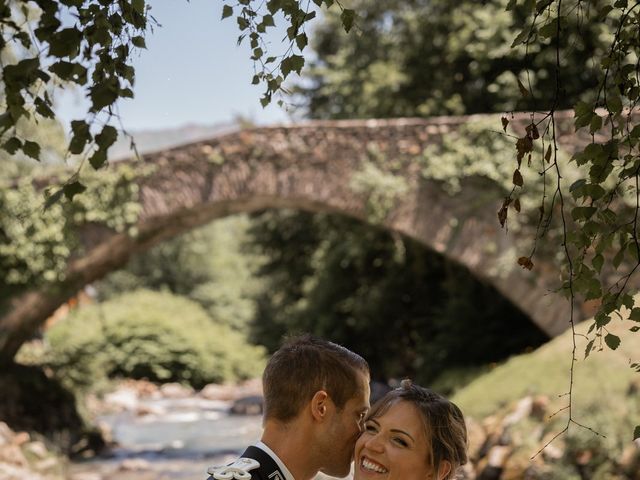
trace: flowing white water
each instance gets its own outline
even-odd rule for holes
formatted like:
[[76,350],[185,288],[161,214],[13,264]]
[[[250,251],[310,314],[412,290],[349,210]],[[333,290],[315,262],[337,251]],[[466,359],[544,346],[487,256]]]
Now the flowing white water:
[[207,466],[229,462],[248,445],[256,441],[261,435],[261,416],[228,415],[229,403],[195,398],[177,399],[150,399],[140,403],[136,411],[142,414],[128,410],[121,413],[104,416],[98,419],[110,427],[114,439],[118,445],[109,455],[74,464],[71,469],[71,478],[75,480],[144,480],[205,479]]

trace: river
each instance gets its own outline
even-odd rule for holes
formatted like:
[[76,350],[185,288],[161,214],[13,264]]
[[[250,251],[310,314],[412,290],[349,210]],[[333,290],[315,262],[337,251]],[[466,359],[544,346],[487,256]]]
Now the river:
[[99,416],[97,420],[107,426],[116,445],[108,454],[73,463],[70,469],[70,478],[74,480],[140,480],[205,479],[208,466],[229,462],[249,444],[261,436],[261,415],[229,415],[230,402],[191,397],[172,399],[164,398],[139,400],[135,409],[126,409],[118,413]]

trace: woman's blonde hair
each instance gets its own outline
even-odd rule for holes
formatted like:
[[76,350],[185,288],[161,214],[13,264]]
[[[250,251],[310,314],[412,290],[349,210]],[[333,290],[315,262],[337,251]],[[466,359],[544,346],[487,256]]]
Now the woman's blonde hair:
[[428,389],[414,384],[409,380],[403,380],[401,386],[389,392],[374,405],[368,415],[368,419],[376,418],[385,414],[391,406],[401,401],[409,402],[415,406],[422,418],[428,443],[429,456],[426,460],[437,476],[446,460],[452,468],[440,480],[446,480],[454,478],[456,470],[467,462],[467,430],[462,412],[456,405],[444,397]]

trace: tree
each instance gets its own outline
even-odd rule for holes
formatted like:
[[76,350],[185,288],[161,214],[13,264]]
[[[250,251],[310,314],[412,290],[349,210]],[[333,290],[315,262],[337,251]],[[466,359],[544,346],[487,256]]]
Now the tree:
[[[305,75],[305,82],[298,87],[305,114],[313,118],[357,118],[412,117],[482,113],[546,108],[552,99],[529,96],[524,98],[519,94],[518,79],[529,79],[535,91],[545,92],[554,90],[555,50],[552,45],[536,44],[527,51],[522,45],[511,48],[515,31],[522,29],[527,23],[526,10],[522,7],[506,11],[507,0],[472,1],[422,0],[377,2],[370,0],[357,0],[352,5],[358,13],[355,35],[341,35],[341,22],[337,13],[329,11],[314,32],[310,43],[316,54]],[[559,108],[568,108],[597,85],[598,61],[607,47],[605,26],[593,19],[584,19],[579,26],[575,17],[560,46],[566,77]]]
[[[273,350],[277,349],[284,334],[294,331],[310,332],[343,344],[363,355],[370,364],[374,378],[383,382],[406,375],[423,384],[432,385],[452,371],[469,371],[542,344],[548,339],[525,315],[488,285],[477,280],[465,269],[411,240],[350,218],[334,215],[276,211],[264,212],[253,220],[251,246],[267,259],[259,270],[267,285],[258,297],[258,310],[252,328],[253,340]],[[507,339],[502,333],[506,328],[510,332]]]
[[[640,93],[640,41],[640,3],[623,0],[590,1],[534,0],[485,1],[479,9],[470,2],[432,1],[418,2],[351,2],[360,15],[355,24],[362,37],[345,40],[335,34],[343,20],[329,14],[315,47],[320,57],[311,71],[311,79],[300,88],[309,114],[321,118],[413,115],[523,109],[531,111],[531,123],[524,132],[508,132],[509,114],[502,116],[503,132],[516,138],[511,190],[498,213],[498,221],[505,227],[512,208],[520,213],[525,183],[536,197],[538,222],[532,250],[517,260],[525,268],[534,268],[535,252],[544,237],[549,237],[551,223],[558,222],[560,235],[550,238],[564,247],[562,292],[574,306],[575,301],[596,300],[601,306],[588,333],[591,337],[584,356],[596,348],[617,348],[621,339],[606,328],[614,315],[627,314],[632,320],[640,322],[640,310],[631,294],[637,282],[640,253],[637,221],[640,208],[640,127],[636,110]],[[574,108],[576,133],[591,137],[591,142],[565,162],[557,149],[556,111],[569,107]],[[523,163],[534,163],[539,175],[523,178]],[[571,406],[572,385],[570,381],[567,428],[573,421]],[[570,169],[576,178],[569,184],[565,179]],[[640,373],[640,362],[630,366]],[[635,428],[634,438],[640,437],[640,427]],[[574,328],[573,312],[569,321]]]
[[[527,132],[513,132],[517,137],[512,191],[499,211],[499,222],[506,223],[510,206],[520,204],[518,196],[524,183],[537,180],[521,176],[521,161],[532,161],[538,144],[541,182],[556,179],[556,189],[540,197],[539,233],[553,217],[559,217],[563,226],[565,292],[573,302],[576,298],[595,299],[602,303],[590,333],[593,337],[587,352],[600,343],[616,349],[620,340],[605,328],[620,309],[628,310],[632,319],[640,322],[640,311],[629,292],[640,266],[640,244],[637,221],[640,208],[640,132],[636,112],[640,91],[638,76],[640,69],[640,3],[626,0],[585,1],[581,0],[508,0],[507,10],[523,13],[525,26],[512,32],[514,47],[525,46],[525,65],[532,65],[533,58],[548,51],[555,51],[551,88],[541,90],[530,74],[515,81],[522,96],[536,100]],[[107,122],[115,115],[113,108],[118,98],[130,96],[135,73],[128,61],[133,48],[144,48],[144,32],[153,23],[144,0],[13,0],[0,5],[0,51],[13,47],[18,61],[2,63],[5,110],[0,116],[1,146],[9,154],[20,150],[26,155],[38,159],[41,150],[38,142],[18,136],[16,126],[22,118],[54,118],[48,88],[59,80],[85,87],[91,103],[88,119],[73,121],[69,152],[82,155],[95,169],[105,165],[107,148],[116,140],[117,130]],[[264,105],[283,90],[283,83],[291,72],[300,72],[305,62],[302,53],[309,41],[304,28],[317,15],[308,2],[296,0],[240,0],[223,3],[222,18],[235,17],[241,32],[239,41],[248,39],[257,71],[252,82],[265,84]],[[581,38],[573,33],[590,19],[601,23],[610,40],[604,53],[594,55],[599,67],[595,86],[573,105],[576,129],[592,136],[592,142],[572,158],[584,175],[570,186],[562,182],[564,166],[557,156],[555,112],[564,106],[570,76],[565,74],[566,56],[575,47],[571,40]],[[287,50],[281,56],[270,56],[262,35],[281,13],[287,25]],[[339,8],[341,25],[348,31],[358,24],[354,10],[332,0],[313,0],[316,6],[329,9],[335,4]],[[85,188],[73,174],[60,191],[70,198]],[[534,250],[519,259],[524,267],[534,268]],[[568,212],[566,199],[570,196],[582,203]],[[74,19],[68,27],[60,20],[63,13]],[[578,228],[569,230],[569,212]],[[508,114],[502,120],[506,131],[509,121]],[[635,437],[640,437],[640,428],[636,428]],[[631,366],[640,371],[640,363]]]

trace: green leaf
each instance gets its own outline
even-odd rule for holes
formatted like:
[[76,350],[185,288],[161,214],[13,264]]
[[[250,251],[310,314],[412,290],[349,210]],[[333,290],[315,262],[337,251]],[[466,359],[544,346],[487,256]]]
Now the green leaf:
[[49,191],[45,190],[45,200],[43,210],[46,211],[53,205],[59,201],[62,197],[64,193],[63,187],[51,194]]
[[620,339],[618,336],[608,333],[605,337],[605,342],[610,349],[615,350],[619,347],[620,343]]
[[592,350],[593,348],[594,343],[594,339],[593,339],[589,341],[585,349],[584,359],[585,358],[587,358]]
[[579,101],[574,107],[575,117],[583,116],[585,115],[593,112],[593,108],[592,105],[583,101]]
[[640,322],[640,308],[636,307],[634,307],[631,311],[629,316],[629,320],[637,322]]
[[299,50],[303,50],[305,48],[308,43],[308,39],[306,34],[304,33],[300,33],[296,38],[296,44],[299,49]]
[[597,211],[596,207],[576,207],[572,209],[571,214],[574,221],[587,220]]
[[275,22],[274,21],[272,15],[264,15],[262,19],[262,24],[266,27],[275,26]]
[[234,12],[233,13],[233,8],[229,5],[224,4],[222,11],[222,17],[220,18],[224,19],[232,16]]
[[592,264],[595,270],[599,273],[601,272],[602,267],[604,263],[604,257],[599,254],[593,257]]
[[303,68],[305,61],[303,56],[297,55],[291,55],[283,60],[281,64],[281,69],[283,76],[285,79],[290,72],[294,71],[300,74],[302,68]]
[[90,141],[91,137],[89,129],[89,125],[84,121],[77,120],[71,122],[71,126],[73,134],[69,145],[69,149],[70,153],[75,154],[80,154],[84,149],[86,144]]
[[46,118],[55,118],[55,114],[46,102],[37,96],[34,102],[36,108],[36,112],[40,115]]
[[118,134],[117,129],[110,125],[106,125],[99,134],[96,135],[95,138],[97,144],[100,148],[105,150],[109,148],[118,138]]
[[593,116],[596,115],[591,111],[586,114],[580,116],[576,116],[574,123],[575,128],[576,130],[591,124]]
[[240,29],[240,30],[244,30],[248,28],[249,26],[249,22],[243,17],[239,16],[236,20],[237,20],[238,26]]
[[103,166],[107,160],[106,150],[100,149],[95,151],[93,155],[89,159],[90,163],[95,170],[97,170]]
[[133,8],[138,14],[143,15],[145,10],[145,4],[144,0],[132,0],[131,4]]
[[552,38],[556,35],[558,27],[557,19],[554,18],[553,20],[546,24],[541,27],[538,32],[541,37],[546,38]]
[[89,96],[92,102],[91,112],[97,112],[108,106],[112,105],[117,100],[119,91],[117,83],[119,81],[114,77],[107,81],[95,84],[89,91]]
[[595,315],[594,319],[596,326],[596,327],[600,328],[608,324],[611,320],[611,316],[601,311]]
[[529,37],[530,30],[527,28],[519,32],[519,33],[512,42],[511,47],[512,48],[516,47],[518,45],[525,43]]
[[59,58],[68,57],[73,58],[78,55],[80,49],[80,45],[82,41],[82,32],[76,28],[67,28],[53,34],[49,43],[49,54]]
[[144,37],[140,36],[135,36],[131,39],[131,43],[136,47],[139,48],[146,49],[146,43]]
[[19,139],[15,137],[11,137],[4,143],[2,147],[5,151],[11,155],[15,154],[19,148],[20,149],[22,147],[22,143]]
[[68,200],[72,201],[74,196],[85,191],[86,187],[78,181],[74,181],[65,185],[62,189],[64,194]]
[[76,83],[83,85],[87,82],[87,69],[83,66],[77,63],[69,62],[60,60],[49,67],[49,71],[55,74],[64,80],[74,81]]
[[342,12],[340,17],[343,26],[346,32],[349,33],[353,26],[355,18],[355,11],[351,9],[344,8]]
[[622,110],[622,101],[620,95],[614,90],[610,90],[607,94],[606,101],[606,105],[609,111],[615,114],[619,114]]
[[34,159],[39,161],[39,157],[41,150],[41,148],[39,144],[35,142],[26,140],[21,148],[24,154]]

